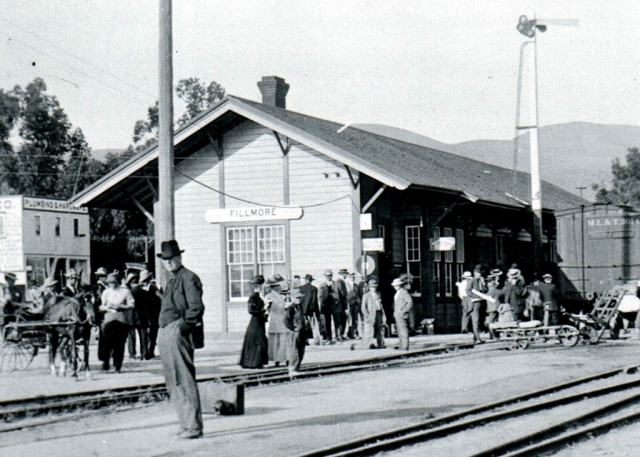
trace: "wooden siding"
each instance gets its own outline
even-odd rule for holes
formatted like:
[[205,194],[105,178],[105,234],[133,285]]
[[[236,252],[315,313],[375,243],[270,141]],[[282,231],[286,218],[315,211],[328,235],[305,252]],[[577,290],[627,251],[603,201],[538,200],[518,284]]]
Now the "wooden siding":
[[[183,258],[185,266],[198,274],[203,283],[203,300],[206,308],[204,324],[207,331],[222,331],[222,315],[223,309],[221,289],[224,288],[224,276],[221,271],[220,246],[220,226],[206,222],[204,217],[206,210],[219,207],[219,196],[214,192],[176,172],[175,179],[175,198],[176,238],[184,251]],[[207,146],[177,165],[179,171],[207,185],[217,189],[219,185],[218,174],[218,160],[212,147]]]
[[[354,212],[360,213],[354,206],[351,199],[352,185],[346,170],[341,164],[318,153],[303,145],[295,144],[289,154],[289,167],[291,204],[305,207],[303,217],[290,222],[291,232],[291,266],[293,275],[312,274],[317,280],[322,280],[322,272],[329,267],[335,272],[342,267],[352,271],[355,263],[354,252],[354,244],[358,245],[356,250],[360,251],[360,239],[355,240],[353,228]],[[340,200],[321,206],[308,206],[335,200]]]
[[[360,251],[358,201],[352,202],[359,190],[354,191],[349,176],[343,165],[305,146],[296,143],[291,146],[288,156],[290,204],[304,207],[303,218],[290,221],[290,241],[291,275],[311,273],[320,280],[325,269],[353,268]],[[251,202],[273,205],[284,205],[285,195],[283,154],[272,131],[248,120],[224,136],[224,186],[220,183],[219,162],[211,146],[207,146],[179,164],[178,169],[188,176],[216,189],[224,187],[226,207],[248,207],[252,204],[232,198],[238,197]],[[211,331],[244,332],[250,318],[245,303],[226,303],[226,272],[224,268],[224,226],[208,223],[204,220],[205,210],[220,207],[220,195],[176,172],[176,236],[185,252],[183,256],[185,265],[195,271],[203,281],[205,307],[205,327]],[[224,329],[222,314],[226,308],[227,325]],[[307,207],[314,204],[336,201],[324,205]]]
[[[225,167],[225,194],[266,205],[284,205],[283,166],[283,156],[273,132],[252,122],[245,122],[224,137]],[[226,201],[226,207],[245,207],[253,205],[227,196]]]

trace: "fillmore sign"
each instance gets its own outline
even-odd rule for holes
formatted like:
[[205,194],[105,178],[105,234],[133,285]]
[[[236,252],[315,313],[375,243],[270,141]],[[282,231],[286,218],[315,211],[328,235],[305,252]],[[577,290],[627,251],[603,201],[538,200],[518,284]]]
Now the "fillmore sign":
[[212,209],[205,212],[205,220],[210,223],[233,222],[254,221],[277,220],[288,220],[299,219],[303,216],[303,211],[301,207],[280,207],[275,206],[271,207],[258,207],[236,208]]

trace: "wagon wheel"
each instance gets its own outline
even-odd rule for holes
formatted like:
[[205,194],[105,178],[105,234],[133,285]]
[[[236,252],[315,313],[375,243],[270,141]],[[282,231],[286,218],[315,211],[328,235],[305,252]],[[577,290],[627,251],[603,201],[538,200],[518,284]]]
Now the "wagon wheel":
[[584,345],[588,343],[593,345],[598,343],[598,334],[597,330],[593,327],[589,326],[585,326],[579,331],[582,336],[582,341]]
[[0,354],[0,370],[10,371],[25,370],[31,363],[36,353],[36,349],[27,341],[18,341],[16,342],[8,341],[3,344]]
[[563,328],[558,329],[557,334],[558,338],[563,345],[567,347],[573,347],[577,344],[580,339],[580,335],[575,329]]

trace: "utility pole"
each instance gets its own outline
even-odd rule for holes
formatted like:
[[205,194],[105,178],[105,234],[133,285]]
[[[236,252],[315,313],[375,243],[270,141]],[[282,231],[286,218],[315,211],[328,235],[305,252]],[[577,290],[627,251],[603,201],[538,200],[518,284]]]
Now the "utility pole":
[[588,187],[583,186],[579,186],[575,188],[578,189],[580,193],[580,197],[583,198],[583,190],[584,190]]
[[[159,202],[157,206],[159,213],[155,219],[157,223],[155,227],[156,251],[160,248],[161,242],[175,238],[174,189],[174,156],[173,133],[173,79],[172,50],[172,0],[159,0],[159,153],[158,166]],[[156,260],[156,274],[161,285],[165,285],[169,275],[162,266],[161,261]]]
[[[537,31],[546,32],[548,24],[577,26],[577,20],[567,20],[561,19],[555,20],[529,19],[524,15],[519,18],[517,29],[524,36],[533,39],[522,44],[520,51],[520,65],[519,72],[516,129],[517,133],[524,130],[529,132],[530,150],[531,202],[531,206],[533,217],[533,231],[532,235],[533,247],[533,268],[535,272],[541,273],[542,263],[542,241],[543,235],[541,182],[539,166],[538,131],[538,88],[537,65]],[[529,81],[529,101],[530,113],[527,125],[521,125],[520,118],[520,100],[525,47],[533,43],[533,55],[530,61],[533,79]]]

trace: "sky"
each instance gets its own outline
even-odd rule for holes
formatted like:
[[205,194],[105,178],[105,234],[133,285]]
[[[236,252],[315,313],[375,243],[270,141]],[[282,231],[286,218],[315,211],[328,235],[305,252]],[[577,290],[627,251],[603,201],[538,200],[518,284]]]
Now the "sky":
[[[640,56],[637,33],[640,28],[640,3],[632,0],[479,1],[463,0],[321,0],[191,0],[173,2],[174,83],[187,76],[220,83],[231,94],[260,102],[261,96],[256,84],[265,75],[283,76],[290,85],[287,109],[342,123],[379,123],[409,130],[449,144],[478,139],[510,139],[514,136],[519,48],[526,38],[515,30],[521,14],[543,19],[578,18],[579,27],[549,26],[547,32],[538,34],[539,119],[541,126],[577,121],[611,124],[640,125]],[[130,143],[135,121],[146,117],[146,109],[158,99],[158,0],[0,0],[0,89],[8,90],[42,76],[50,93],[57,97],[73,125],[82,129],[92,149],[124,148]]]

